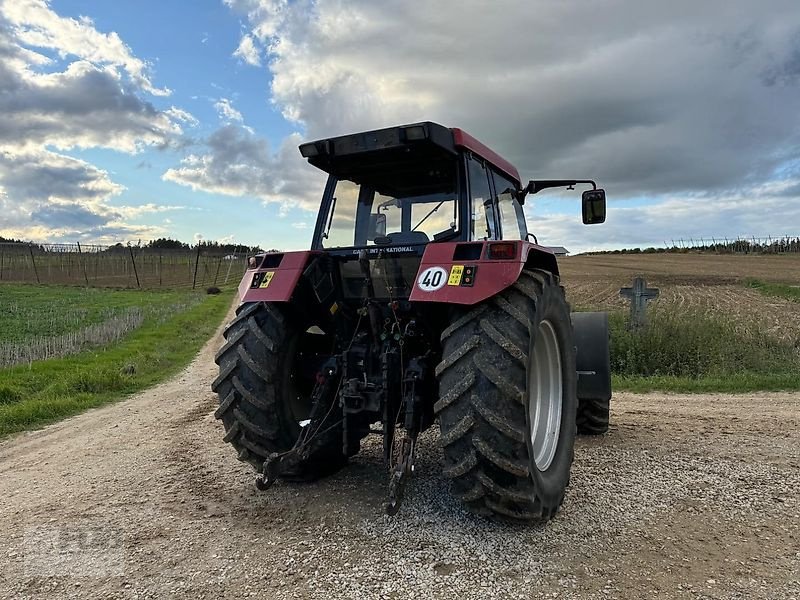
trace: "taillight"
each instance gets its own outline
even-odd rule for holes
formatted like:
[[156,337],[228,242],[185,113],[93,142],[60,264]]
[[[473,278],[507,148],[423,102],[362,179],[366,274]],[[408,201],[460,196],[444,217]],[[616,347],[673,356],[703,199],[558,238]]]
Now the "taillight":
[[517,244],[510,242],[499,242],[495,243],[488,243],[487,259],[512,259],[516,258],[517,252]]

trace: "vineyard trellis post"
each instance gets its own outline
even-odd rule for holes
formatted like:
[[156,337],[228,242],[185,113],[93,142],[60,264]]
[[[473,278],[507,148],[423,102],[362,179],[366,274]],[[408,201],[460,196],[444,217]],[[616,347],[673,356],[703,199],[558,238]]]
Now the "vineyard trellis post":
[[86,269],[85,259],[83,258],[81,246],[79,242],[77,242],[77,246],[79,255],[79,259],[81,263],[83,271],[85,281],[87,288],[89,285],[88,277]]
[[199,260],[201,249],[199,242],[198,241],[197,248],[196,259],[195,263],[193,279],[192,290],[196,288],[197,273],[199,264]]
[[[215,273],[213,285],[216,286],[221,265],[221,263],[223,258],[221,255],[218,259],[217,267]],[[0,268],[1,270],[1,265]]]
[[28,245],[33,267],[34,273],[36,278],[37,284],[41,284],[39,277],[33,250],[33,245],[32,243]]
[[228,267],[225,278],[225,283],[227,284],[230,274],[230,272],[234,262],[238,259],[238,244],[234,247],[233,259],[229,261]]
[[138,289],[139,288],[141,287],[140,283],[137,269],[131,244],[128,244],[128,248],[130,253],[131,261],[136,280],[137,284]]

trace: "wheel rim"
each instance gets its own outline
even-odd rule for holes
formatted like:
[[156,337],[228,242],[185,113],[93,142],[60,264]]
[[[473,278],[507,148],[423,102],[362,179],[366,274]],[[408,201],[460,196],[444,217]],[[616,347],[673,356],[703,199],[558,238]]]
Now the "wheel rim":
[[560,349],[555,330],[549,321],[544,320],[539,323],[533,346],[533,354],[528,381],[529,399],[528,403],[531,445],[533,452],[534,463],[539,471],[546,471],[553,461],[559,441],[563,397],[562,392],[562,379]]

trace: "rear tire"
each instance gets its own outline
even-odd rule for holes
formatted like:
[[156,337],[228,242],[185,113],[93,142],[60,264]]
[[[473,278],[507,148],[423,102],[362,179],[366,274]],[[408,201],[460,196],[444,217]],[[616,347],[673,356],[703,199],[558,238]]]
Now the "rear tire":
[[[236,449],[239,459],[250,464],[259,471],[270,454],[290,450],[300,434],[299,422],[308,416],[308,394],[303,395],[298,368],[303,366],[300,356],[303,337],[308,326],[296,322],[282,305],[259,302],[243,304],[237,310],[237,315],[224,332],[226,342],[214,359],[219,366],[219,375],[211,387],[219,396],[219,406],[214,416],[222,421],[226,432],[223,439]],[[320,445],[295,471],[281,474],[285,479],[313,479],[334,472],[346,464],[347,459],[342,453],[342,431],[340,426],[320,436]],[[340,415],[332,414],[326,422],[326,427],[340,420]]]
[[435,406],[439,419],[445,462],[444,475],[451,479],[453,492],[472,512],[524,520],[547,520],[555,515],[563,501],[573,459],[577,409],[575,355],[569,309],[556,277],[545,270],[523,271],[517,283],[489,300],[457,316],[441,335],[443,359],[436,369],[441,395]]
[[601,435],[606,433],[609,429],[610,415],[610,400],[586,399],[579,399],[577,416],[576,421],[578,435]]
[[577,431],[579,435],[601,435],[609,430],[611,389],[611,377],[608,314],[604,312],[578,312],[571,315],[575,342],[577,350],[576,363],[578,374],[578,394]]

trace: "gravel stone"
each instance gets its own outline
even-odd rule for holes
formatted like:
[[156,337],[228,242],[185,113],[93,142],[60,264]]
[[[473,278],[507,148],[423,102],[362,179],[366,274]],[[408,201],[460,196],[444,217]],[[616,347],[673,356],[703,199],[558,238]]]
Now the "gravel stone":
[[468,514],[447,491],[435,428],[421,437],[415,481],[403,509],[393,518],[382,514],[386,482],[379,439],[371,437],[349,467],[329,479],[311,484],[278,483],[265,494],[253,488],[254,473],[221,441],[222,427],[213,417],[216,399],[208,387],[216,374],[213,355],[220,343],[215,337],[188,368],[172,380],[130,399],[0,442],[0,556],[6,557],[0,575],[0,598],[227,598],[258,597],[276,599],[386,598],[526,599],[531,598],[800,598],[800,400],[797,394],[699,395],[617,394],[612,401],[612,430],[604,437],[578,439],[570,487],[562,511],[547,525],[531,526],[485,520]]

